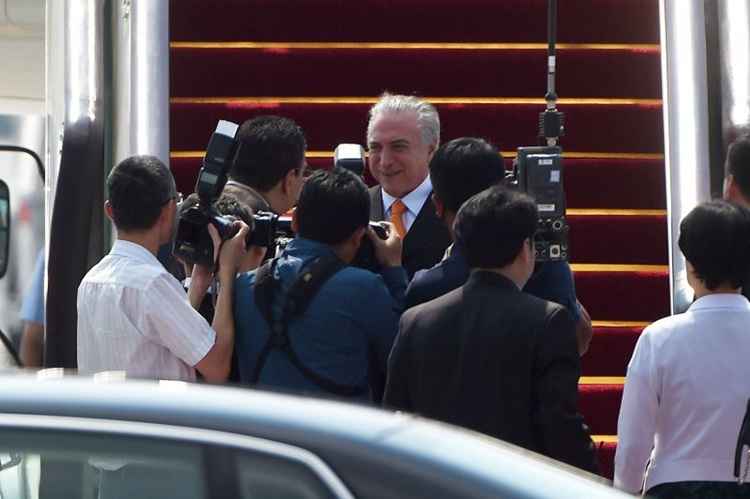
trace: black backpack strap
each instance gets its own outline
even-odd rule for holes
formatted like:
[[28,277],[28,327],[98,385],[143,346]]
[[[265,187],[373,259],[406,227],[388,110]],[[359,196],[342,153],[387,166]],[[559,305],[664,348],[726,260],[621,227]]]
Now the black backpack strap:
[[301,272],[292,284],[285,298],[281,317],[274,317],[272,310],[273,295],[278,289],[273,277],[273,263],[265,269],[259,269],[256,275],[255,290],[255,302],[270,326],[271,332],[258,360],[251,381],[254,385],[258,381],[262,370],[272,349],[279,348],[287,354],[292,364],[308,379],[326,391],[342,397],[350,397],[365,394],[365,388],[339,384],[314,372],[302,363],[295,351],[288,337],[288,325],[293,319],[302,315],[307,309],[310,303],[325,282],[346,265],[333,254],[316,259]]
[[[273,277],[273,273],[278,257],[276,257],[263,263],[256,272],[254,286],[254,300],[257,307],[261,314],[270,326],[273,324],[272,304],[277,285]],[[251,385],[257,383],[268,356],[274,345],[275,336],[272,329],[271,333],[259,356],[254,370],[250,380]]]

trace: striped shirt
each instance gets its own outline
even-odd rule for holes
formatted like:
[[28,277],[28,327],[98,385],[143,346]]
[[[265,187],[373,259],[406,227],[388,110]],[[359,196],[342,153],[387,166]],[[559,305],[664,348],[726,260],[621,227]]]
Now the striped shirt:
[[195,366],[211,349],[215,341],[215,332],[201,315],[191,306],[181,285],[145,247],[118,239],[109,254],[88,272],[79,286],[77,300],[78,319],[77,328],[77,351],[79,372],[87,374],[108,370],[123,370],[129,377],[161,379],[195,380]]

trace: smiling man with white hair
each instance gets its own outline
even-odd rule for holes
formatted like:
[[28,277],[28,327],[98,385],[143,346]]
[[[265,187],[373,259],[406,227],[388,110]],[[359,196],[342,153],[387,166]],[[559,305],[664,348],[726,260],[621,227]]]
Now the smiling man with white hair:
[[440,261],[451,240],[448,230],[437,216],[431,199],[432,187],[429,176],[428,165],[440,142],[440,121],[436,108],[427,101],[413,96],[399,95],[384,93],[370,110],[367,131],[367,141],[369,152],[369,167],[373,177],[381,184],[370,189],[371,203],[371,219],[375,221],[390,220],[403,240],[403,264],[410,278],[418,270],[431,267]]

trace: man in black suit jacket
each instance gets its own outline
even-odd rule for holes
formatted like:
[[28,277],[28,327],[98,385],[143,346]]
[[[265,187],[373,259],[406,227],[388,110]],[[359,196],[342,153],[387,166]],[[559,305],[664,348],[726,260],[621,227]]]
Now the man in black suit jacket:
[[385,220],[393,222],[403,241],[403,264],[410,278],[418,270],[431,267],[440,261],[451,240],[448,230],[438,218],[431,198],[432,188],[428,172],[428,164],[439,144],[440,130],[439,116],[435,108],[427,102],[412,96],[384,94],[371,109],[367,133],[370,171],[380,185],[370,188],[371,208],[371,220],[378,221]]
[[590,471],[597,471],[594,447],[582,418],[577,412],[577,386],[580,370],[574,322],[563,306],[534,297],[521,291],[534,269],[533,237],[538,217],[535,203],[527,196],[496,185],[469,199],[458,213],[455,228],[456,237],[473,272],[465,285],[438,298],[410,309],[401,317],[399,334],[390,357],[384,405],[470,428]]
[[[480,138],[460,137],[440,146],[429,163],[430,176],[434,190],[432,198],[438,216],[452,235],[452,227],[456,214],[463,203],[477,193],[505,181],[505,170],[503,158],[497,148]],[[575,321],[578,340],[579,352],[582,356],[588,349],[593,333],[591,321],[586,311],[577,299],[572,271],[567,261],[537,263],[533,274],[522,290],[539,298],[564,305]],[[460,247],[454,244],[439,263],[432,267],[415,273],[406,292],[406,308],[432,300],[463,285],[469,279],[470,269]]]

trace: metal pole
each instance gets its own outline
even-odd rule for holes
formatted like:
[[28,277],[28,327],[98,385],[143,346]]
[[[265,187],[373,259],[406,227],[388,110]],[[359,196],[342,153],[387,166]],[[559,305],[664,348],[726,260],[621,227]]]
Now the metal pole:
[[718,4],[719,57],[721,70],[722,122],[722,149],[725,153],[728,144],[740,135],[750,132],[750,0],[719,0]]
[[685,261],[678,247],[679,223],[689,211],[699,203],[710,199],[710,148],[708,132],[709,117],[706,54],[705,15],[703,1],[660,0],[662,83],[664,118],[665,169],[667,189],[668,227],[671,304],[672,313],[683,312],[693,300],[693,293],[687,282]]

